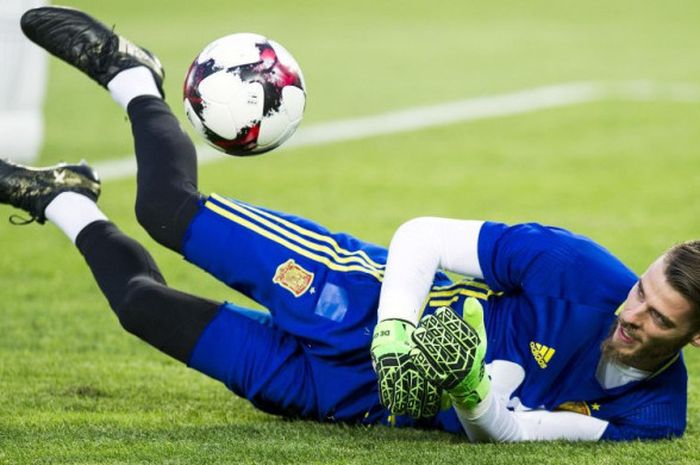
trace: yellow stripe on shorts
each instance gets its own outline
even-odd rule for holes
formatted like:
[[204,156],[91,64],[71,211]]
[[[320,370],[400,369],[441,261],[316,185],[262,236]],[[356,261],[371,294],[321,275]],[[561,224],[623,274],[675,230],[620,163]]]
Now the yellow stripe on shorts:
[[[266,229],[212,202],[206,202],[205,207],[213,212],[246,228],[304,257],[322,264],[335,271],[346,272],[361,272],[372,276],[381,282],[384,272],[368,266],[363,262],[353,264],[353,257],[342,257],[328,247],[313,243],[297,235],[278,227],[271,227],[275,232]],[[327,253],[332,258],[322,255],[316,252]]]

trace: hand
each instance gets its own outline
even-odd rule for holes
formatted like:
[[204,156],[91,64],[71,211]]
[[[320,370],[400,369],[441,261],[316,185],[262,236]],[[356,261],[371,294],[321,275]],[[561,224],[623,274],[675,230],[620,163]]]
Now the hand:
[[378,377],[378,382],[380,401],[393,415],[402,415],[407,414],[413,418],[432,417],[439,411],[441,404],[442,389],[435,384],[427,380],[415,367],[410,352],[414,347],[411,341],[411,335],[415,329],[413,325],[402,320],[390,319],[379,322],[375,328],[371,349],[373,365]]
[[411,353],[414,364],[425,377],[437,384],[448,392],[454,404],[464,409],[471,409],[484,399],[490,390],[490,379],[485,373],[484,360],[487,344],[481,304],[474,297],[465,300],[463,320],[448,307],[442,307],[433,314],[423,318],[411,336],[415,346]]

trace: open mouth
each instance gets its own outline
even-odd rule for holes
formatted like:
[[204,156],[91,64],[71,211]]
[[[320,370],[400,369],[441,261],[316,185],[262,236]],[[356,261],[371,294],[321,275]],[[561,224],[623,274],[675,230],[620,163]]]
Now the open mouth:
[[626,344],[631,344],[633,343],[637,340],[631,336],[624,328],[622,324],[618,324],[618,327],[616,332],[619,340]]

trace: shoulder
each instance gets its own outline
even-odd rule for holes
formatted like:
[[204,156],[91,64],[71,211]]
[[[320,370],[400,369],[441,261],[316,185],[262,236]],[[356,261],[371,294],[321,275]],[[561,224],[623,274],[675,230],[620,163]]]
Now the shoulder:
[[508,225],[500,223],[486,222],[482,228],[479,240],[479,257],[483,268],[491,273],[493,281],[497,282],[505,275],[516,278],[518,287],[530,292],[544,292],[554,297],[564,297],[583,302],[589,301],[596,302],[598,298],[590,299],[591,293],[609,292],[608,298],[619,303],[624,297],[637,278],[633,272],[608,250],[588,237],[561,228],[534,223]]
[[515,249],[526,247],[566,257],[589,257],[601,260],[620,262],[608,250],[588,237],[580,234],[575,233],[563,228],[535,223],[523,223],[511,225],[494,222],[485,222],[481,228],[480,240],[484,247],[509,247]]

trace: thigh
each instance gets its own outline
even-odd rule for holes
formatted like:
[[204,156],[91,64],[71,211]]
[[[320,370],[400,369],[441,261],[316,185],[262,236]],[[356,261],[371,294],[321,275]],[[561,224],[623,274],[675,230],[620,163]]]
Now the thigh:
[[346,234],[332,233],[317,224],[296,216],[275,212],[218,196],[212,195],[196,215],[187,232],[184,248],[185,258],[211,273],[225,283],[250,297],[270,310],[276,326],[293,335],[303,342],[312,353],[323,356],[335,356],[361,351],[366,358],[376,315],[376,307],[386,259],[386,249],[356,239]]
[[287,416],[317,419],[319,414],[316,391],[310,365],[301,345],[291,336],[273,326],[268,315],[226,303],[201,335],[189,359],[188,366],[223,383],[234,393],[251,401],[254,406],[268,413]]
[[151,237],[161,244],[177,252],[181,252],[183,239],[188,226],[197,210],[201,196],[197,190],[197,160],[195,147],[166,103],[161,98],[150,96],[142,96],[135,99],[129,104],[128,111],[133,133],[137,166],[137,191],[135,211],[138,220]]
[[337,358],[319,357],[309,352],[307,345],[276,327],[269,314],[243,308],[227,303],[204,331],[189,360],[190,367],[224,383],[234,393],[251,401],[254,406],[266,412],[284,416],[311,419],[321,421],[373,424],[384,421],[388,418],[388,413],[379,403],[376,379],[369,357],[355,359],[351,357]]

